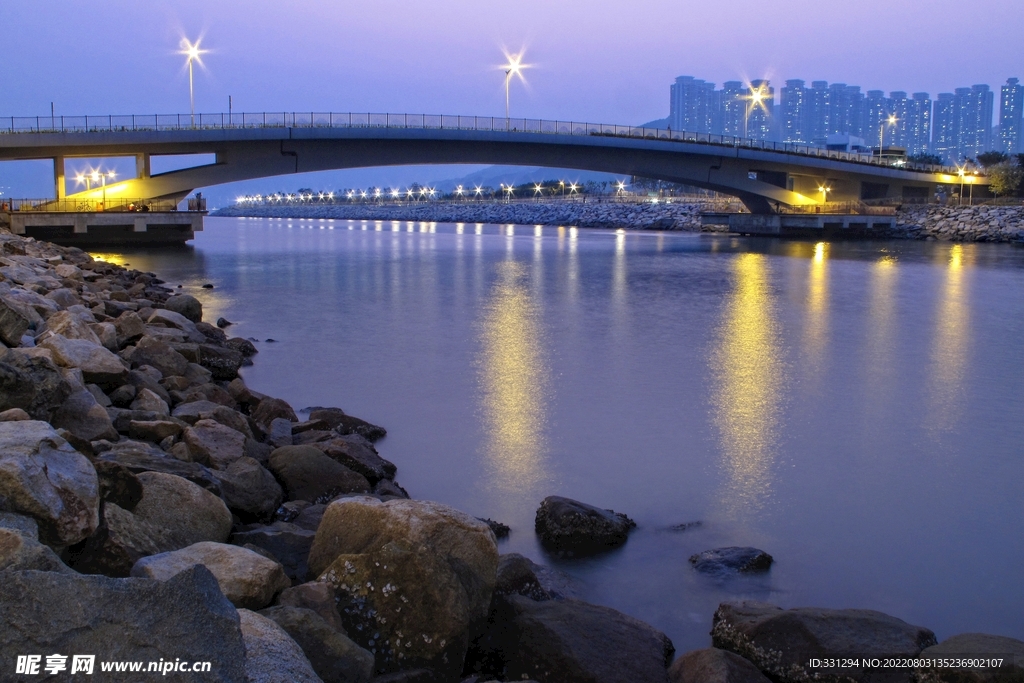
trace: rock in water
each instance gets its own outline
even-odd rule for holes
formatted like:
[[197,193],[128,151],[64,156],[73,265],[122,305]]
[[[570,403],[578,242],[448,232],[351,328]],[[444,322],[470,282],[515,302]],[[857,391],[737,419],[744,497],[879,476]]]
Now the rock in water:
[[[772,679],[785,683],[794,683],[810,680],[814,672],[806,668],[808,657],[914,657],[923,649],[936,644],[934,633],[926,628],[909,624],[897,618],[873,610],[805,608],[784,610],[775,605],[751,601],[722,603],[714,615],[712,633],[713,647],[729,650],[746,658]],[[887,670],[881,674],[876,670],[851,668],[843,671],[844,675],[855,681],[909,681],[909,670]]]
[[272,620],[257,613],[244,609],[237,611],[241,626],[241,633],[245,647],[245,669],[249,683],[324,683],[316,674],[301,648],[285,631]]
[[731,652],[715,648],[707,648],[689,652],[676,659],[669,669],[669,683],[771,683],[750,661]]
[[498,555],[495,538],[487,526],[468,515],[438,503],[407,500],[380,501],[366,496],[335,500],[327,508],[316,534],[309,560],[311,574],[334,587],[345,628],[351,638],[375,655],[378,673],[421,667],[435,670],[441,678],[456,676],[461,673],[470,638],[484,626],[495,582]]
[[748,547],[725,547],[701,552],[690,557],[689,561],[698,572],[721,575],[732,572],[751,573],[765,572],[770,568],[773,562],[772,556],[765,552],[756,548]]
[[580,502],[557,496],[549,496],[543,500],[536,514],[535,529],[545,547],[566,554],[588,554],[607,550],[624,544],[630,531],[637,525],[624,514],[602,509]]
[[247,549],[232,545],[210,542],[202,542],[177,550],[146,557],[138,561],[131,570],[131,576],[151,578],[165,581],[187,568],[200,563],[212,572],[225,596],[237,607],[259,609],[269,604],[276,594],[291,585],[280,564]]
[[329,624],[313,610],[289,606],[275,606],[261,611],[260,614],[273,620],[289,634],[303,650],[314,670],[325,681],[343,683],[368,683],[373,673],[374,658],[371,653],[355,644],[352,640]]
[[77,543],[92,534],[99,524],[99,485],[95,469],[85,457],[70,446],[49,424],[39,421],[0,422],[0,508],[32,516],[39,522],[42,541],[55,546],[65,546]]
[[274,450],[270,457],[269,468],[282,483],[288,500],[304,500],[312,502],[345,493],[359,492],[364,493],[370,490],[369,482],[361,475],[340,464],[312,446],[285,446]]
[[541,681],[557,681],[561,683],[638,683],[665,683],[668,679],[667,668],[676,651],[668,637],[647,624],[612,609],[571,599],[538,602],[519,595],[511,595],[507,600],[512,612],[511,637],[506,646],[508,680],[532,678]]
[[925,649],[919,654],[922,659],[951,658],[983,659],[994,657],[1003,658],[1002,666],[983,669],[954,668],[948,667],[941,668],[917,669],[918,680],[927,683],[1015,683],[1024,680],[1024,642],[1008,637],[978,633],[968,633],[951,636],[938,644]]
[[154,661],[188,657],[190,661],[211,661],[211,673],[203,674],[169,672],[158,679],[176,683],[246,683],[245,661],[246,655],[237,611],[220,591],[214,577],[203,566],[190,567],[166,582],[135,578],[123,579],[37,571],[6,571],[0,585],[0,666],[4,672],[14,672],[16,654],[95,654],[97,660],[94,677],[107,681],[137,683],[139,673],[99,673],[99,660]]
[[177,294],[168,298],[164,304],[165,308],[183,316],[192,322],[197,323],[201,322],[203,313],[202,305],[200,301],[194,297],[184,294]]

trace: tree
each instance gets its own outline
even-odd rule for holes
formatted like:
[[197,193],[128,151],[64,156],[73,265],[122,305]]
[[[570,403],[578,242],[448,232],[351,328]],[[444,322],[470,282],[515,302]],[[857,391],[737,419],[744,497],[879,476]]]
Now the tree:
[[1002,152],[994,151],[989,151],[977,155],[977,162],[982,166],[986,168],[1000,164],[1008,161],[1009,159],[1008,155]]
[[997,196],[1014,195],[1019,189],[1024,178],[1024,170],[1016,160],[1012,161],[1007,160],[987,167],[986,171],[990,181],[990,189]]
[[908,156],[908,163],[925,164],[942,165],[942,159],[939,155],[924,153]]

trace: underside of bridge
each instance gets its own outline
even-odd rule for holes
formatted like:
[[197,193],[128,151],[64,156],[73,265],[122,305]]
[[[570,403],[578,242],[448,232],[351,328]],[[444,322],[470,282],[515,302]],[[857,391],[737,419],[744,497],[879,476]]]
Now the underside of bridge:
[[[754,213],[771,213],[779,207],[890,198],[927,199],[939,184],[955,184],[955,177],[756,149],[685,142],[608,137],[472,131],[383,129],[284,129],[56,134],[41,144],[19,147],[8,144],[0,149],[0,158],[53,158],[58,198],[65,197],[64,159],[71,157],[135,156],[139,176],[66,197],[98,199],[104,191],[107,198],[180,199],[197,188],[264,177],[350,168],[422,164],[503,164],[579,169],[653,178],[703,188],[738,197]],[[149,160],[152,155],[209,154],[216,154],[216,163],[155,175],[149,173]]]

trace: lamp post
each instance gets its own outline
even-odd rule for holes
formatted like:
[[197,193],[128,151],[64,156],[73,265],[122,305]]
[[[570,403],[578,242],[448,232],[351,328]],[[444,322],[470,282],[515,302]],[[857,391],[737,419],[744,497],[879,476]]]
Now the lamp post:
[[179,53],[187,56],[187,62],[189,73],[190,106],[191,126],[195,128],[195,114],[194,99],[193,76],[193,62],[198,62],[202,67],[201,55],[209,51],[200,49],[201,38],[194,43],[194,44],[183,38],[181,42],[181,49]]
[[106,200],[105,187],[107,178],[112,179],[116,177],[116,173],[112,170],[105,174],[98,171],[94,171],[90,174],[92,182],[100,182],[102,185],[102,202],[101,206],[105,211]]
[[827,194],[831,191],[831,187],[822,185],[824,186],[819,186],[818,190],[822,193],[822,205],[824,206],[827,202]]
[[882,158],[884,143],[884,133],[886,124],[893,126],[898,122],[898,118],[894,115],[889,115],[889,117],[881,122],[880,125],[879,154],[879,158]]
[[962,205],[962,196],[964,187],[965,179],[965,167],[958,167],[958,174],[960,178],[960,190],[958,198],[958,205]]
[[750,94],[746,97],[747,103],[745,106],[744,123],[744,138],[749,138],[748,127],[748,120],[754,109],[759,106],[763,106],[763,102],[765,95],[760,85],[756,88],[750,86]]
[[507,128],[510,116],[509,98],[510,82],[513,75],[521,76],[521,70],[527,67],[521,63],[522,55],[521,51],[519,54],[510,55],[506,55],[508,63],[502,67],[505,73],[506,114],[506,126]]

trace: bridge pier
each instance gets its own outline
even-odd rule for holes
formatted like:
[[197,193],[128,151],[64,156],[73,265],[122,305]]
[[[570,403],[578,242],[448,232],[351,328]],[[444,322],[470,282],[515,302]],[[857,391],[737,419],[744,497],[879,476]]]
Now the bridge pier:
[[6,222],[12,233],[49,241],[66,246],[88,247],[109,245],[148,244],[181,244],[193,238],[195,233],[203,230],[204,212],[88,212],[11,211],[0,214],[0,222]]

